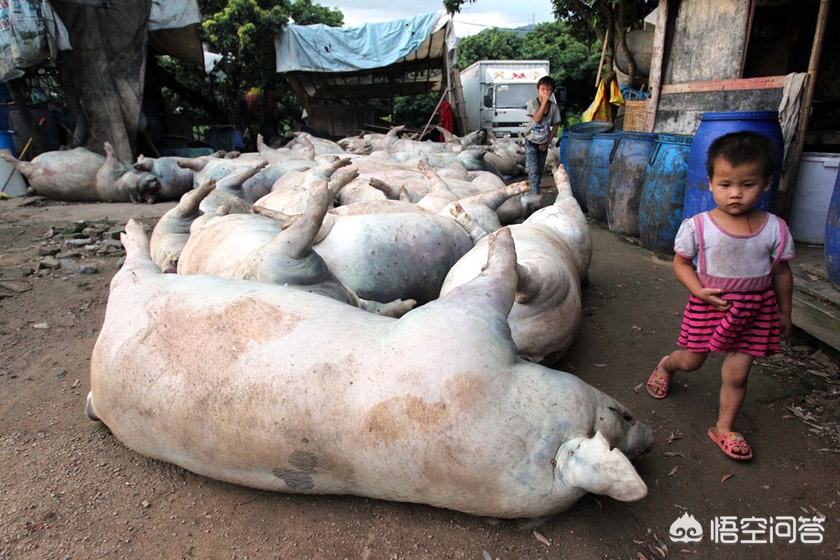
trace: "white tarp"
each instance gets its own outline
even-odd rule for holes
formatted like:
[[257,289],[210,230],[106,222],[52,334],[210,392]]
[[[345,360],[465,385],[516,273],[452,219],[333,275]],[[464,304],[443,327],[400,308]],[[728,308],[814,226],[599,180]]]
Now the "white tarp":
[[155,31],[161,29],[171,29],[184,27],[201,22],[201,14],[196,0],[152,0],[149,23],[149,31]]

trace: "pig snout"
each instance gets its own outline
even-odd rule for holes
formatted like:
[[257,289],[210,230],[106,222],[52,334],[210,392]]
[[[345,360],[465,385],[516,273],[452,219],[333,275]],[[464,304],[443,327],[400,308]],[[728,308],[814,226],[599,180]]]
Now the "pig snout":
[[135,187],[130,190],[131,201],[137,203],[141,202],[152,203],[156,202],[155,194],[160,190],[161,186],[160,179],[151,174],[145,174],[138,179]]
[[628,429],[626,436],[626,455],[631,458],[636,458],[646,454],[652,451],[654,446],[654,437],[652,429],[645,424],[637,423]]

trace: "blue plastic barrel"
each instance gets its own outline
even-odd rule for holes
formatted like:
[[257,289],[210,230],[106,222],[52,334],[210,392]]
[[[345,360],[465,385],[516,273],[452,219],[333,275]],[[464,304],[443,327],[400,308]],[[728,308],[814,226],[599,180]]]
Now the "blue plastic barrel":
[[561,134],[561,137],[559,149],[559,157],[561,163],[568,172],[568,165],[566,157],[568,144],[569,130],[568,128],[564,128]]
[[607,194],[607,222],[609,229],[615,233],[631,236],[639,236],[639,209],[641,193],[645,178],[647,165],[655,145],[656,134],[644,132],[630,132],[624,131],[616,134],[616,139],[610,160],[609,178]]
[[598,134],[613,131],[613,123],[604,121],[592,121],[575,124],[570,127],[566,151],[566,169],[574,196],[583,211],[587,210],[585,195],[582,180],[584,171],[588,163],[588,153],[591,140]]
[[840,289],[840,173],[838,173],[834,186],[826,220],[824,247],[826,270],[830,281],[836,288]]
[[707,151],[714,140],[730,132],[751,131],[763,134],[772,140],[777,148],[777,164],[771,190],[762,194],[756,207],[774,213],[779,181],[781,160],[784,152],[784,142],[777,111],[743,111],[741,112],[710,112],[704,113],[695,135],[690,152],[683,215],[689,217],[701,212],[713,209],[715,205],[713,197],[708,187],[708,175],[706,169]]
[[689,156],[693,140],[692,136],[668,134],[657,134],[654,147],[647,165],[639,208],[639,235],[642,246],[658,252],[673,254],[674,239],[682,221]]
[[609,181],[610,161],[610,156],[614,148],[617,137],[617,133],[602,133],[594,136],[590,141],[588,160],[581,179],[582,187],[585,196],[587,212],[590,218],[603,223],[607,223],[607,194]]

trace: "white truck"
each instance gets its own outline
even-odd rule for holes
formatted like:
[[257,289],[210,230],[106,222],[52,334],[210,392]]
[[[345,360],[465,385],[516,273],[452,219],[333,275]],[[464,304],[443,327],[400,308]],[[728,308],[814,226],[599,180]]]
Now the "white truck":
[[[468,128],[468,132],[483,129],[490,135],[501,137],[508,135],[515,138],[518,132],[524,132],[525,128],[530,120],[526,113],[526,106],[529,99],[537,95],[536,85],[540,78],[549,74],[549,60],[482,60],[474,63],[460,73],[461,82]],[[562,107],[565,102],[565,88],[558,86],[555,92],[555,98]]]

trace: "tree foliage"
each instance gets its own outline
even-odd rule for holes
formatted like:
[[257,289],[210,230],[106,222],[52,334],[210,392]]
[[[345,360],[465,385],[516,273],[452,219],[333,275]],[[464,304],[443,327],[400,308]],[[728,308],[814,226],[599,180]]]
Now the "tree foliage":
[[550,64],[550,73],[557,83],[567,89],[567,107],[573,112],[582,111],[590,102],[594,93],[594,85],[600,53],[600,45],[591,36],[588,41],[580,41],[574,38],[569,31],[569,25],[565,22],[539,23],[534,30],[521,35],[517,32],[493,28],[462,39],[458,45],[458,65],[462,69],[479,60],[529,59],[548,60]]
[[[602,43],[607,42],[604,59],[604,68],[612,69],[616,51],[621,52],[628,62],[629,80],[632,85],[636,85],[636,64],[626,42],[626,34],[628,30],[641,25],[643,18],[658,5],[658,0],[550,0],[553,7],[553,12],[556,19],[567,24],[566,31],[574,37],[586,43],[593,37]],[[481,0],[443,0],[444,7],[451,14],[458,13],[463,5],[473,3]]]

